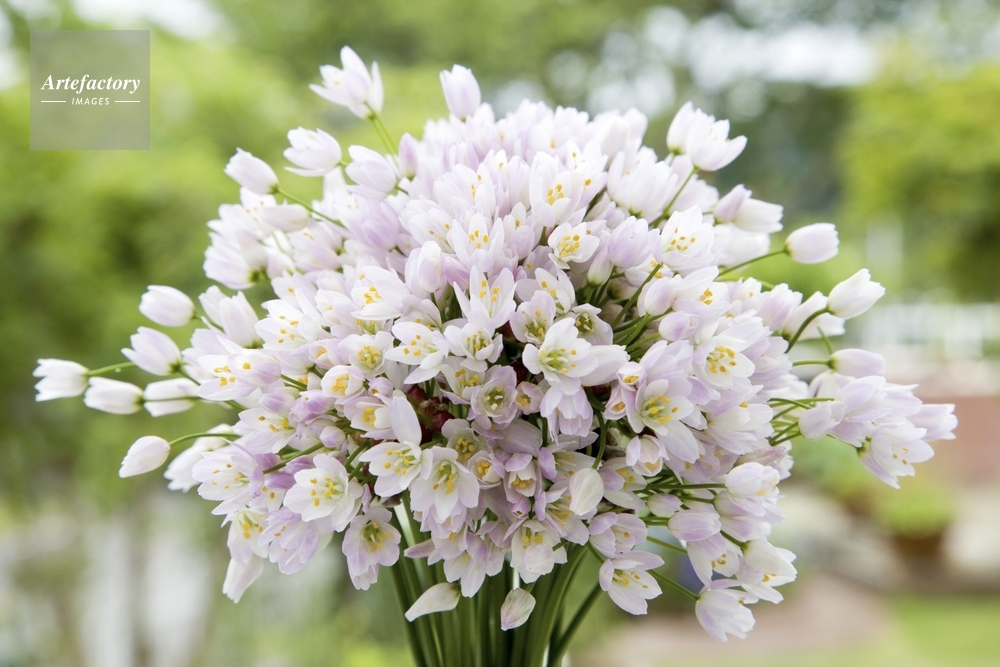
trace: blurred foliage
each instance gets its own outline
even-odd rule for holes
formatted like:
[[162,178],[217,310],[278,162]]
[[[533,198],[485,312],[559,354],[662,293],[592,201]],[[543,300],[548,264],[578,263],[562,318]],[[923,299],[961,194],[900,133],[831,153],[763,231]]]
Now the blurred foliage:
[[854,91],[851,118],[841,145],[844,191],[843,230],[854,235],[887,223],[902,225],[906,260],[901,281],[903,285],[925,290],[948,287],[960,301],[996,300],[1000,293],[1000,187],[1000,66],[984,63],[969,70],[926,63],[915,46],[898,53],[879,79]]

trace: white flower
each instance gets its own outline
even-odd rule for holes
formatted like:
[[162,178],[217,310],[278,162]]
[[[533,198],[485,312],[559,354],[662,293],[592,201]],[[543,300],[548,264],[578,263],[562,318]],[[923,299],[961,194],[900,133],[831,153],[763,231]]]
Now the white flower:
[[527,621],[536,605],[536,601],[534,597],[522,588],[515,588],[508,593],[501,607],[501,630],[506,631],[521,626]]
[[596,356],[590,354],[591,344],[579,337],[574,318],[564,318],[549,327],[540,349],[531,344],[525,346],[523,354],[523,363],[532,373],[541,373],[554,387],[558,387],[567,392],[574,392],[580,387],[581,379],[597,369],[599,362]]
[[358,510],[363,489],[358,482],[350,478],[343,464],[333,456],[328,454],[319,454],[312,459],[314,467],[298,471],[294,474],[295,484],[286,494],[284,500],[285,506],[302,515],[303,520],[308,521],[329,517],[333,530],[340,531],[349,524]]
[[421,474],[431,457],[423,455],[420,445],[422,438],[420,425],[413,407],[404,395],[398,393],[392,398],[389,409],[392,431],[399,442],[383,442],[362,454],[358,459],[369,463],[369,471],[377,477],[375,492],[382,497],[387,497],[401,493],[411,485]]
[[266,162],[241,149],[237,149],[237,153],[231,158],[224,171],[229,176],[243,187],[257,194],[264,195],[270,194],[276,191],[278,186],[278,180],[276,174]]
[[417,618],[429,614],[452,610],[457,606],[461,596],[459,585],[451,583],[440,583],[432,586],[423,593],[404,614],[405,618],[411,622]]
[[[199,483],[192,475],[194,465],[202,458],[205,453],[227,446],[228,442],[227,438],[207,436],[195,439],[191,446],[173,459],[163,475],[169,480],[168,489],[173,490],[187,491]],[[210,429],[210,433],[232,434],[232,427],[228,425],[220,425]]]
[[703,540],[719,533],[723,529],[719,514],[713,507],[696,504],[694,509],[685,509],[678,511],[671,516],[668,522],[669,531],[679,539],[691,541]]
[[162,332],[146,327],[139,327],[138,332],[131,336],[132,349],[123,349],[122,353],[139,368],[155,375],[169,375],[180,370],[181,360],[180,350],[170,337]]
[[346,46],[341,51],[342,69],[327,65],[320,68],[323,85],[310,84],[310,88],[322,97],[338,105],[345,106],[354,114],[360,118],[368,118],[382,111],[383,99],[383,86],[378,65],[373,62],[370,75],[361,59],[353,50]]
[[512,537],[511,548],[511,565],[517,570],[523,582],[530,583],[553,570],[555,565],[566,562],[566,549],[558,545],[559,539],[553,530],[535,519],[523,522]]
[[366,590],[377,580],[379,565],[392,566],[399,559],[399,543],[401,539],[401,533],[390,524],[391,514],[387,509],[380,507],[370,507],[367,513],[354,517],[344,535],[343,550],[348,564],[349,574],[355,586],[361,590]]
[[195,316],[195,309],[192,300],[181,291],[169,286],[151,285],[143,295],[140,302],[139,311],[153,322],[162,326],[173,327],[183,326],[190,322]]
[[682,152],[689,156],[697,168],[706,171],[715,171],[726,166],[739,156],[746,144],[746,137],[742,136],[730,140],[728,136],[730,127],[727,120],[720,121],[698,109],[694,109],[691,103],[687,102],[680,109],[671,123],[667,137],[667,147],[674,152]]
[[553,250],[553,262],[562,269],[569,269],[569,262],[581,263],[589,260],[596,251],[600,244],[600,240],[589,233],[585,221],[574,226],[568,223],[564,223],[556,227],[548,237],[547,243]]
[[411,507],[418,512],[433,512],[438,522],[444,522],[458,511],[476,507],[479,497],[479,482],[473,474],[457,461],[458,454],[455,450],[442,447],[433,447],[422,454],[424,461],[425,474],[414,481],[410,486]]
[[161,466],[166,460],[170,451],[170,445],[162,438],[155,436],[145,436],[140,438],[131,446],[122,462],[118,475],[123,478],[137,475],[149,472]]
[[288,132],[288,137],[291,147],[284,150],[284,156],[300,168],[286,168],[291,172],[304,176],[322,176],[338,168],[342,160],[342,150],[336,139],[321,129],[310,130],[301,127]]
[[885,294],[885,289],[878,283],[871,281],[868,269],[862,269],[852,276],[834,287],[830,292],[827,307],[834,316],[846,319],[854,318],[864,313]]
[[605,561],[600,568],[599,577],[600,585],[620,608],[634,615],[644,615],[647,611],[647,600],[660,596],[661,590],[657,582],[647,571],[664,565],[662,558],[652,553],[641,551],[634,551],[619,558]]
[[479,86],[475,78],[469,69],[456,64],[451,71],[444,70],[440,74],[440,79],[449,110],[453,115],[462,120],[475,114],[481,102],[481,95]]
[[837,255],[839,247],[839,237],[835,226],[830,223],[816,223],[794,230],[785,241],[785,250],[794,261],[805,264],[813,264],[825,262]]
[[733,223],[742,230],[759,233],[771,234],[781,230],[782,226],[780,222],[784,211],[782,206],[750,198],[752,192],[738,184],[730,193],[720,199],[712,212],[719,223]]
[[37,391],[36,401],[46,401],[61,398],[79,396],[85,392],[87,385],[87,368],[75,362],[56,359],[38,359],[38,366],[33,373],[34,377],[43,378],[34,386]]
[[743,592],[727,589],[708,589],[703,592],[696,603],[695,608],[696,615],[703,628],[713,637],[720,641],[726,641],[729,634],[743,639],[755,624],[752,612],[745,606],[744,602],[753,601],[753,597]]
[[84,398],[84,404],[90,408],[114,414],[131,414],[139,411],[142,406],[142,389],[132,384],[120,381],[96,377],[89,380],[89,385]]

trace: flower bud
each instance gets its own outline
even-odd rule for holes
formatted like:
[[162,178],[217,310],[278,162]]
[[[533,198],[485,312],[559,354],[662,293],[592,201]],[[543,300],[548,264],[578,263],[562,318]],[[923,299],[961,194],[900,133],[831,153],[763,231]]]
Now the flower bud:
[[291,147],[284,150],[284,156],[300,168],[287,168],[290,172],[305,176],[322,176],[336,169],[342,161],[342,150],[336,139],[321,129],[309,130],[302,127],[288,131],[288,137]]
[[454,115],[461,120],[475,114],[481,102],[481,94],[479,86],[471,71],[468,68],[455,64],[450,72],[445,70],[440,73],[440,79],[449,110]]
[[181,354],[179,348],[169,336],[157,330],[145,327],[140,327],[137,333],[131,336],[132,349],[127,348],[122,350],[123,354],[139,368],[154,375],[169,375],[175,372],[181,366]]
[[846,280],[838,284],[831,290],[828,300],[827,307],[832,314],[843,319],[849,319],[861,315],[873,306],[885,293],[885,288],[878,283],[872,281],[868,269],[862,269]]
[[170,451],[170,445],[163,438],[156,436],[146,436],[140,438],[131,446],[123,460],[119,472],[120,477],[125,478],[149,472],[161,466],[166,460]]
[[179,290],[168,286],[150,285],[140,300],[139,310],[142,314],[153,322],[162,326],[173,327],[183,326],[190,322],[195,314],[194,304],[188,296]]
[[224,171],[229,176],[243,187],[257,194],[263,195],[270,194],[276,191],[278,184],[278,180],[276,175],[269,165],[262,160],[241,149],[237,149],[237,153],[231,158]]
[[141,410],[142,389],[132,384],[120,381],[96,377],[90,379],[88,388],[84,398],[84,404],[90,408],[114,414],[132,414]]
[[280,204],[260,207],[259,212],[260,220],[265,225],[273,229],[289,232],[301,230],[306,226],[309,220],[308,211],[302,206],[298,204]]
[[679,539],[691,541],[706,539],[717,534],[722,530],[722,526],[719,514],[712,508],[702,509],[700,505],[698,509],[685,509],[677,512],[668,520],[668,527],[671,533]]
[[405,618],[411,622],[417,618],[428,614],[452,610],[457,606],[460,598],[460,590],[458,585],[453,583],[439,583],[427,589],[413,604],[405,613]]
[[638,219],[633,216],[627,219],[614,229],[608,241],[607,249],[608,257],[613,265],[623,268],[631,268],[636,266],[650,254],[650,244],[648,224],[645,219]]
[[593,511],[603,497],[605,489],[603,479],[596,469],[588,467],[576,471],[570,479],[569,490],[571,498],[570,505],[570,511],[579,516],[583,516]]
[[862,349],[849,348],[836,351],[831,357],[832,369],[843,375],[853,377],[864,377],[873,375],[884,376],[886,371],[886,360],[882,355]]
[[411,179],[416,175],[419,162],[417,141],[408,133],[404,133],[399,142],[398,161],[401,175],[406,178]]
[[845,414],[845,405],[839,401],[824,401],[805,411],[799,417],[799,429],[803,437],[812,440],[818,440],[826,436],[838,425],[843,421]]
[[348,151],[353,161],[347,166],[346,170],[349,177],[359,184],[381,193],[389,193],[397,186],[398,176],[395,168],[386,158],[375,151],[361,146],[351,146]]
[[789,552],[778,549],[762,538],[748,541],[743,549],[745,562],[751,567],[771,576],[788,577],[794,578],[797,573],[795,568],[786,556]]
[[241,291],[234,297],[225,297],[218,300],[219,323],[222,327],[227,337],[240,346],[246,348],[252,348],[260,344],[260,338],[256,332],[257,316],[253,309]]
[[647,500],[647,506],[652,515],[660,517],[671,517],[683,507],[681,502],[677,497],[670,494],[660,493],[649,497]]
[[533,596],[523,589],[518,588],[510,591],[506,597],[501,609],[501,630],[506,631],[521,626],[527,621],[535,606],[536,602]]
[[609,254],[607,248],[600,248],[593,257],[588,268],[587,276],[588,284],[596,286],[602,285],[611,277],[613,266],[609,258]]
[[746,597],[751,602],[756,601],[754,597],[741,591],[720,588],[705,590],[695,605],[695,613],[700,624],[711,636],[720,641],[727,641],[727,635],[745,638],[748,632],[753,628],[755,621],[752,613],[745,603]]
[[805,264],[813,264],[825,262],[837,255],[839,247],[839,237],[835,226],[830,223],[816,223],[794,230],[787,238],[785,244],[785,250],[794,261]]
[[144,406],[151,416],[156,417],[182,412],[192,407],[197,399],[196,393],[198,385],[189,379],[183,378],[176,378],[148,384],[143,392]]
[[38,359],[38,366],[33,373],[33,376],[43,378],[34,386],[37,391],[36,401],[45,401],[60,398],[79,396],[84,393],[87,386],[87,368],[75,362],[56,359]]

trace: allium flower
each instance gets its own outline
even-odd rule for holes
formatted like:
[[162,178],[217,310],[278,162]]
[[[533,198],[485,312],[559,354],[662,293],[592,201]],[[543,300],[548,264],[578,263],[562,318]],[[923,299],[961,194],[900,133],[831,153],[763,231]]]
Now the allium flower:
[[162,326],[173,327],[183,326],[191,321],[195,315],[194,305],[191,299],[181,291],[168,286],[151,285],[141,299],[139,307],[140,312],[155,323]]
[[843,319],[850,319],[864,313],[885,294],[885,289],[879,283],[873,282],[867,269],[862,269],[851,277],[835,286],[831,291],[827,307],[832,314]]
[[478,84],[470,69],[455,64],[451,71],[441,71],[440,76],[442,86],[449,110],[461,121],[475,114],[481,102],[481,96]]
[[[953,406],[923,405],[912,389],[885,381],[885,359],[863,350],[843,349],[815,362],[826,369],[807,384],[793,374],[790,353],[800,340],[835,337],[885,291],[863,270],[829,293],[808,295],[732,273],[758,258],[785,253],[798,263],[817,263],[837,254],[837,230],[826,222],[795,230],[778,253],[769,253],[770,235],[781,229],[782,209],[737,186],[723,197],[699,174],[726,166],[743,151],[745,137],[729,138],[729,125],[686,103],[669,127],[665,160],[641,143],[648,124],[640,112],[588,114],[527,101],[501,119],[484,103],[472,74],[459,66],[440,75],[450,116],[396,142],[381,118],[382,82],[346,47],[340,68],[325,66],[317,93],[374,124],[381,148],[342,147],[323,130],[294,129],[286,153],[295,173],[316,177],[317,194],[285,203],[274,170],[240,150],[225,169],[241,186],[237,202],[219,207],[203,269],[215,285],[198,297],[203,315],[183,350],[163,333],[142,327],[124,352],[140,369],[161,377],[144,387],[97,376],[121,365],[91,371],[70,361],[40,360],[38,400],[85,394],[84,404],[106,412],[166,415],[208,400],[231,410],[231,423],[173,441],[194,441],[166,468],[171,490],[197,489],[229,526],[230,563],[222,590],[235,600],[260,576],[266,559],[284,573],[300,571],[340,533],[351,582],[367,590],[388,566],[417,637],[459,665],[457,622],[430,623],[421,616],[455,609],[461,597],[487,596],[459,613],[495,615],[523,649],[525,664],[541,665],[554,618],[565,610],[565,576],[593,576],[581,561],[598,553],[602,563],[594,591],[639,615],[667,579],[656,546],[680,544],[703,586],[695,613],[712,637],[743,636],[754,626],[748,604],[782,600],[777,588],[795,578],[794,555],[769,543],[795,440],[833,438],[857,452],[861,465],[893,487],[934,453],[928,442],[954,437]],[[182,326],[195,318],[194,302],[169,287],[151,286],[139,309],[160,326]],[[152,435],[134,443],[120,474],[138,474],[164,463],[167,442]]]
[[89,385],[84,398],[85,405],[93,409],[114,414],[131,414],[139,411],[142,406],[142,389],[129,383],[98,377],[89,379]]
[[836,256],[839,248],[839,238],[835,226],[830,223],[815,223],[795,230],[787,237],[785,244],[785,250],[794,261],[805,264],[811,264],[822,263]]
[[119,476],[124,478],[149,472],[161,466],[166,460],[170,451],[170,445],[162,438],[155,436],[145,436],[136,441],[129,449],[121,465]]
[[266,195],[274,192],[278,184],[278,178],[269,165],[262,160],[241,149],[237,149],[237,153],[231,158],[225,169],[225,173],[242,186],[259,195]]
[[36,401],[45,401],[60,398],[79,396],[84,393],[88,385],[87,378],[88,369],[75,362],[56,359],[40,359],[33,375],[42,379],[34,386],[38,393],[36,397]]
[[339,167],[342,160],[342,152],[339,142],[333,137],[321,129],[309,130],[301,128],[289,131],[288,136],[291,147],[284,151],[284,156],[299,168],[287,168],[290,172],[305,176],[323,176]]

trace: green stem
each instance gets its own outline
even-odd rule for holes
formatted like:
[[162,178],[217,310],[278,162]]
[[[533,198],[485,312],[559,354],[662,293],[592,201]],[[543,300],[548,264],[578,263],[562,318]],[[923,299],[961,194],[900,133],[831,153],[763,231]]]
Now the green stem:
[[269,474],[278,470],[286,466],[290,461],[310,454],[320,449],[325,448],[323,444],[319,443],[298,452],[283,461],[282,462],[264,470],[264,474]]
[[821,315],[830,312],[828,308],[824,307],[807,317],[789,343],[787,350],[791,350],[804,332],[807,326],[814,320]]
[[562,659],[574,635],[600,595],[601,591],[599,583],[596,583],[577,611],[570,623],[555,643],[550,651],[550,656],[549,667],[559,667]]
[[667,205],[661,215],[655,221],[652,226],[656,225],[667,218],[669,213],[670,209],[677,200],[698,170],[697,166],[693,166],[691,171],[674,196]]
[[792,366],[795,367],[811,365],[820,365],[824,366],[831,367],[831,360],[827,359],[828,360],[801,360],[793,362]]
[[115,364],[93,370],[90,370],[85,373],[85,376],[89,377],[97,375],[100,375],[112,372],[118,372],[123,369],[135,367],[136,364],[129,362],[122,362],[124,363]]
[[724,268],[720,273],[718,277],[720,278],[726,274],[737,270],[758,261],[784,254],[786,254],[786,250],[783,249],[778,251],[773,252],[762,255],[733,266]]
[[232,439],[240,437],[236,434],[223,432],[219,433],[203,432],[201,433],[189,434],[168,442],[168,446],[172,448],[176,444],[189,440],[205,437],[214,437],[226,439]]
[[297,197],[278,187],[275,191],[275,194],[278,194],[304,207],[312,214],[323,218],[330,222],[339,226],[344,227],[343,223],[336,219],[330,217],[314,208],[307,202]]
[[308,386],[301,382],[288,377],[284,375],[280,375],[281,379],[288,385],[301,391],[307,390]]
[[612,323],[612,327],[616,326],[624,315],[636,302],[643,289],[655,276],[664,265],[661,263],[657,263],[653,269],[636,291],[630,298],[623,307],[621,312],[616,317]]
[[676,589],[695,601],[699,600],[700,596],[687,589],[687,588],[667,577],[653,570],[649,570],[649,573],[660,582],[668,585]]
[[647,541],[666,549],[677,553],[686,555],[688,552],[683,548],[652,537],[647,536]]

